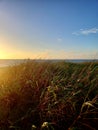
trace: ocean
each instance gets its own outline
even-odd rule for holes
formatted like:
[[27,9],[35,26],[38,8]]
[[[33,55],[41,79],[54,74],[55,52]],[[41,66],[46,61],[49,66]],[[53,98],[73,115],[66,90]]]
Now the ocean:
[[16,65],[21,63],[25,61],[26,60],[20,59],[0,59],[0,67],[4,67]]
[[[41,59],[36,59],[32,60],[31,58],[30,60],[34,61],[41,62],[46,62],[44,61],[48,62],[46,61],[51,62],[57,62],[62,61],[76,63],[89,62],[93,62],[91,61],[96,62],[97,61],[98,63],[98,59],[49,59],[45,60]],[[28,60],[29,60],[29,59],[4,59],[0,59],[0,67],[4,67],[16,65],[27,61]]]

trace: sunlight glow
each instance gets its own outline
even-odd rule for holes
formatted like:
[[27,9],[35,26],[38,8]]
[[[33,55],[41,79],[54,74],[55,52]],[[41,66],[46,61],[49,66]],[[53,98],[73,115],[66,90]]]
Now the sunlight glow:
[[0,59],[4,59],[8,57],[7,56],[5,52],[0,49]]

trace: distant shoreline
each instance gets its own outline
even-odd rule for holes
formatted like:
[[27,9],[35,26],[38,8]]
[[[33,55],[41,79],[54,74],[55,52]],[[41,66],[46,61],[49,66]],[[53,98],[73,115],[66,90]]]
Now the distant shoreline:
[[29,61],[43,62],[63,62],[61,61],[68,62],[72,63],[71,62],[73,63],[77,63],[90,62],[98,62],[98,59],[0,59],[0,67],[5,67],[14,65],[25,62],[31,60]]

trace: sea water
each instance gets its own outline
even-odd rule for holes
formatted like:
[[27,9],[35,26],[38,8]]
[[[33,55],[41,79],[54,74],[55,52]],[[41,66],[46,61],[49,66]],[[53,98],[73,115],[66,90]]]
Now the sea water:
[[4,67],[16,65],[27,61],[29,60],[33,61],[42,62],[46,62],[44,61],[48,62],[46,61],[51,62],[57,62],[62,61],[76,63],[89,62],[96,62],[97,61],[98,63],[98,59],[46,59],[48,60],[40,59],[0,59],[0,67]]

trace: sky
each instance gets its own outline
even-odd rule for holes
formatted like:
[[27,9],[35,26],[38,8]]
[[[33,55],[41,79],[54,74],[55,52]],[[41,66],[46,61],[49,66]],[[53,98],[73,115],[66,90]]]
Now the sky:
[[26,58],[35,59],[98,59],[98,0],[0,0],[0,59],[28,59]]

